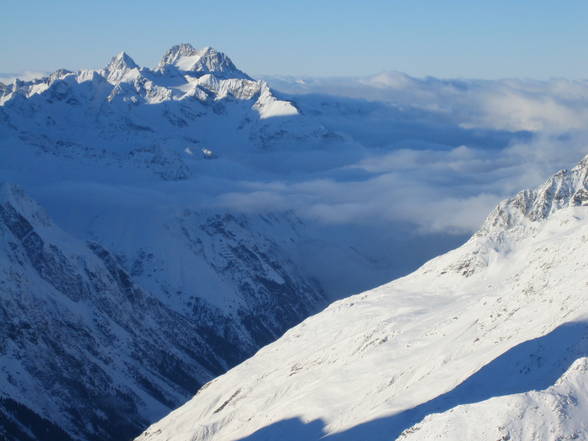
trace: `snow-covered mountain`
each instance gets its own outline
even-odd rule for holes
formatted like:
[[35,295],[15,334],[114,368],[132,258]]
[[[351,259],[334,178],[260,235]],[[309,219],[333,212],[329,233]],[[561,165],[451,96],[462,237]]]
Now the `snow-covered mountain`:
[[328,302],[324,288],[296,260],[299,244],[307,239],[305,223],[289,211],[250,213],[215,206],[213,187],[227,180],[244,178],[246,167],[224,157],[254,160],[269,151],[328,142],[327,129],[300,115],[294,104],[277,98],[263,81],[255,81],[235,67],[227,56],[211,48],[197,50],[185,44],[170,48],[156,69],[140,68],[126,53],[117,54],[104,69],[73,72],[61,70],[41,79],[0,84],[0,212],[0,438],[11,440],[127,440],[192,396],[200,386],[241,361]]
[[350,440],[538,440],[587,439],[588,309],[586,299],[588,256],[588,156],[572,169],[560,171],[536,190],[527,190],[499,204],[476,234],[464,245],[425,264],[414,273],[373,290],[337,302],[292,329],[251,358],[203,387],[192,400],[149,428],[138,440],[151,441],[317,440],[321,439]]
[[294,103],[277,99],[264,81],[255,81],[237,69],[227,56],[211,48],[197,50],[186,43],[169,49],[156,69],[140,68],[124,51],[116,55],[104,69],[73,72],[61,69],[47,77],[31,81],[15,81],[7,85],[0,84],[0,127],[3,138],[16,144],[22,142],[35,145],[39,151],[62,156],[67,155],[108,164],[135,163],[151,169],[165,179],[185,179],[190,173],[190,160],[200,156],[203,148],[224,154],[228,151],[246,151],[253,148],[278,148],[277,138],[283,144],[295,140],[319,138],[327,131],[304,118],[296,118],[295,131],[287,130],[292,122],[286,117],[299,115]]
[[[0,431],[6,439],[28,440],[63,439],[128,439],[146,425],[180,404],[204,383],[254,352],[259,346],[272,340],[324,302],[320,289],[306,281],[283,258],[278,246],[257,235],[251,221],[241,218],[200,217],[188,212],[175,227],[184,234],[184,252],[191,246],[192,262],[209,268],[193,268],[183,291],[167,292],[172,262],[161,262],[162,256],[144,252],[130,263],[94,241],[83,242],[69,235],[56,226],[40,207],[15,186],[3,185],[0,205],[1,281],[2,286],[0,368],[1,373]],[[271,225],[276,219],[265,219],[258,222]]]

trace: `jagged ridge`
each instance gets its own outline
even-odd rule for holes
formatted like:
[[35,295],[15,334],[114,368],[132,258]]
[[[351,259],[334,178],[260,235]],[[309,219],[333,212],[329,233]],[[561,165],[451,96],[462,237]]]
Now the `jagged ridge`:
[[195,159],[185,152],[213,148],[217,155],[234,154],[241,151],[318,144],[323,142],[326,129],[301,115],[293,103],[278,98],[265,82],[254,80],[236,68],[227,56],[211,48],[197,49],[185,44],[169,49],[157,69],[139,67],[124,51],[115,56],[104,69],[73,71],[61,69],[44,78],[32,81],[16,81],[0,88],[0,136],[6,140],[14,138],[41,153],[116,167],[127,164],[148,170],[166,180],[182,180],[192,175],[189,163]]
[[177,298],[162,295],[162,286],[152,282],[153,292],[144,289],[150,276],[144,272],[154,268],[152,257],[140,256],[129,269],[121,258],[96,241],[83,243],[60,230],[39,206],[14,185],[5,184],[0,187],[0,285],[3,299],[0,310],[0,437],[25,441],[44,441],[43,433],[65,433],[64,438],[91,440],[123,440],[134,436],[147,424],[180,404],[203,384],[248,356],[325,302],[320,289],[297,277],[280,255],[277,245],[272,244],[272,256],[264,246],[264,237],[258,237],[253,248],[245,230],[252,220],[186,213],[177,226],[186,236],[187,245],[240,292],[231,299],[231,308],[223,311],[205,298],[215,293],[175,293]]
[[533,222],[545,219],[556,211],[566,207],[581,206],[588,204],[588,155],[570,170],[561,170],[548,179],[546,183],[536,189],[521,191],[514,197],[501,202],[485,221],[478,234],[485,234],[498,229],[506,230],[521,224],[524,219]]

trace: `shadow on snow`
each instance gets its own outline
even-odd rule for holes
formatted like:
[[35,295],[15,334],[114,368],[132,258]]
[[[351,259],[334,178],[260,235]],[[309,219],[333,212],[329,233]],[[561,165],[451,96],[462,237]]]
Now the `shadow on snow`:
[[415,407],[396,414],[363,423],[342,432],[326,435],[324,431],[325,423],[321,420],[316,420],[306,424],[297,418],[282,420],[264,428],[238,441],[312,441],[324,438],[335,441],[390,441],[395,439],[404,431],[424,419],[427,415],[444,412],[460,405],[476,403],[495,397],[546,389],[554,384],[567,370],[576,359],[588,356],[588,322],[571,322],[560,326],[547,335],[524,342],[512,348],[476,372],[452,390]]

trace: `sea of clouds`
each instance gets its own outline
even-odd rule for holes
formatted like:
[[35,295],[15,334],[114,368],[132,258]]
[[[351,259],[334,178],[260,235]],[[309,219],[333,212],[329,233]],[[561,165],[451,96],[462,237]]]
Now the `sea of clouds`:
[[46,72],[25,71],[20,73],[6,73],[0,72],[0,83],[8,84],[18,79],[24,81],[31,81],[46,76]]
[[[571,167],[588,152],[588,82],[563,80],[542,81],[528,80],[443,80],[432,78],[414,78],[394,71],[366,78],[266,78],[272,86],[296,103],[304,114],[313,115],[330,129],[342,134],[356,147],[307,155],[311,171],[305,172],[304,161],[298,157],[289,161],[295,171],[281,178],[270,180],[244,180],[218,196],[219,203],[242,209],[293,208],[303,217],[318,219],[326,223],[367,223],[403,222],[414,224],[419,232],[446,232],[450,234],[468,234],[476,230],[497,202],[523,189],[538,185],[559,169]],[[316,172],[316,162],[322,165]]]
[[104,170],[68,171],[75,183],[48,170],[18,170],[0,165],[0,172],[7,181],[21,183],[47,207],[60,226],[81,235],[101,218],[154,217],[154,206],[166,216],[190,208],[252,213],[291,211],[306,223],[305,239],[298,262],[308,265],[309,271],[332,291],[346,295],[367,289],[413,270],[427,260],[459,245],[475,232],[498,202],[526,188],[537,186],[559,169],[571,167],[588,153],[588,82],[563,80],[444,80],[432,78],[415,78],[399,73],[387,73],[365,78],[265,78],[281,97],[295,102],[302,117],[324,127],[328,140],[306,144],[304,140],[287,148],[248,151],[218,152],[218,158],[203,161],[185,154],[194,172],[188,181],[154,181],[138,187],[128,168],[112,169],[113,176],[103,176]]

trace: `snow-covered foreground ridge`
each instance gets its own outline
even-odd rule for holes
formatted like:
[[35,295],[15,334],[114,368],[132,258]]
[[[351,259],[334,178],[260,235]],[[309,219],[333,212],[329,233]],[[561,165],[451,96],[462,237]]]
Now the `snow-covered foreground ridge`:
[[588,241],[588,156],[571,170],[558,172],[538,189],[524,191],[502,203],[492,212],[480,230],[463,246],[429,262],[414,273],[373,290],[337,302],[296,327],[240,365],[203,387],[192,400],[149,428],[138,440],[151,441],[316,440],[320,439],[355,440],[537,440],[587,439],[588,383],[588,309],[587,297]]

